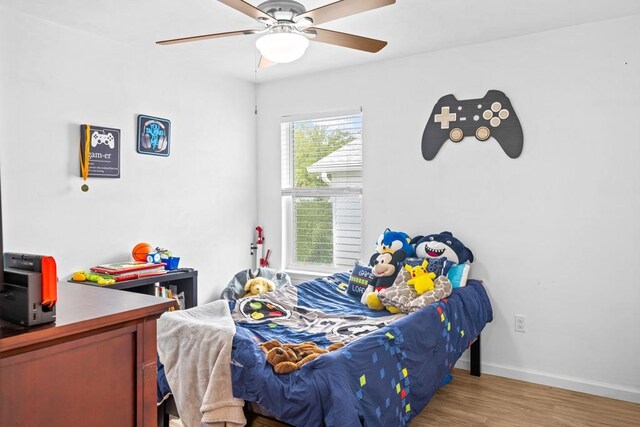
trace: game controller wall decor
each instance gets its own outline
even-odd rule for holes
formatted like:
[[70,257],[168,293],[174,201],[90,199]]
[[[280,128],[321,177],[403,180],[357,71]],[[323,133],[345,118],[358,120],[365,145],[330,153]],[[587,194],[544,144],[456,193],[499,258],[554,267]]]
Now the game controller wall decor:
[[479,99],[459,100],[452,94],[441,97],[434,107],[424,131],[422,139],[422,155],[427,160],[432,160],[446,141],[450,140],[457,143],[467,136],[473,136],[479,141],[487,141],[491,136],[499,143],[505,153],[511,158],[519,157],[523,148],[523,134],[521,125],[509,99],[503,92],[496,90],[489,90],[485,96]]
[[161,156],[169,156],[170,152],[170,139],[171,123],[169,120],[145,115],[138,115],[137,143],[137,151],[142,154],[147,154]]
[[[80,127],[81,134],[80,145],[81,169],[87,147],[89,151],[88,160],[88,177],[115,178],[120,178],[120,130],[98,126],[82,124]],[[89,144],[86,143],[87,135],[89,135]],[[89,128],[87,133],[87,125]],[[81,177],[83,171],[81,170]]]

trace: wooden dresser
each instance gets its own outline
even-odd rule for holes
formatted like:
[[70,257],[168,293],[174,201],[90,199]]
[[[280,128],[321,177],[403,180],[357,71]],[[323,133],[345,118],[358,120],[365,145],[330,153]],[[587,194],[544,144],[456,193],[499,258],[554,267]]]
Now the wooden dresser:
[[27,328],[0,320],[0,425],[5,426],[151,426],[156,427],[156,319],[176,302],[147,295],[68,283],[58,283],[57,323]]

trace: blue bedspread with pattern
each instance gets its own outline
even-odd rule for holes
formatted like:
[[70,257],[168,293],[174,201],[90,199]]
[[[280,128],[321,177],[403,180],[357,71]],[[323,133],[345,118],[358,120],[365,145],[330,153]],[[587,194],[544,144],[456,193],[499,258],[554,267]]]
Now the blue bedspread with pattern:
[[[392,316],[386,312],[373,312],[346,293],[344,285],[349,280],[346,272],[298,284],[294,307],[269,305],[270,309],[255,315],[251,308],[262,308],[264,302],[247,306],[244,313],[255,317],[246,322],[239,321],[233,343],[232,372],[235,396],[250,401],[254,401],[283,421],[296,426],[404,426],[422,410],[448,375],[457,360],[492,319],[492,307],[481,281],[469,280],[466,287],[455,289],[448,298],[405,316]],[[291,374],[277,375],[266,361],[264,354],[257,344],[273,338],[290,343],[312,340],[324,346],[343,333],[348,345],[341,349],[321,356]],[[295,327],[295,316],[310,322],[307,328]],[[240,306],[232,302],[232,308],[238,313]],[[319,329],[324,323],[326,335]],[[345,323],[352,323],[352,327],[345,327]],[[326,319],[319,313],[327,313]]]

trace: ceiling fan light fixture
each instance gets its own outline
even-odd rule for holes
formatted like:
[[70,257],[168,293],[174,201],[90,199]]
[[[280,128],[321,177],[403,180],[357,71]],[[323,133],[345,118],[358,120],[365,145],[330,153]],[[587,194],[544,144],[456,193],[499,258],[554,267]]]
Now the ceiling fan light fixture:
[[303,56],[309,44],[308,38],[301,34],[290,31],[275,31],[264,35],[256,41],[256,46],[260,51],[262,55],[271,61],[277,63],[287,63],[295,61]]

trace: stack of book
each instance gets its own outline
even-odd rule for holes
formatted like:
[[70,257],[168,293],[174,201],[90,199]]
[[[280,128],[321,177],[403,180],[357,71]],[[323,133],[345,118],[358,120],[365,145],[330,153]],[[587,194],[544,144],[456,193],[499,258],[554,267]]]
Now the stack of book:
[[[155,296],[160,297],[172,299],[176,300],[178,304],[178,310],[184,309],[184,292],[177,293],[177,290],[172,286],[162,286],[158,283],[155,287]],[[173,311],[176,309],[172,306],[168,311]]]
[[117,282],[151,276],[161,275],[166,273],[165,266],[164,264],[157,264],[138,261],[124,261],[126,262],[121,262],[99,265],[90,269],[93,272],[98,274],[111,276]]

